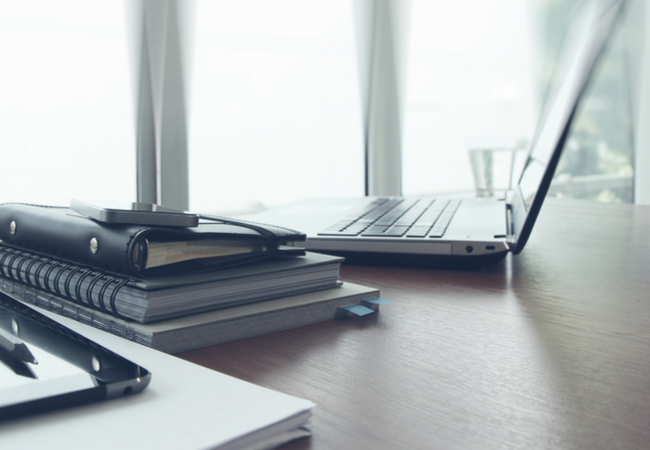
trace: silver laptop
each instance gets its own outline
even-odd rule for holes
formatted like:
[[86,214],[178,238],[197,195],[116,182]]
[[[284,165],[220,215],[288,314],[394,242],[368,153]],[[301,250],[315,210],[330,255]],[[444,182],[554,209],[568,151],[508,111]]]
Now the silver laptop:
[[573,119],[596,63],[622,11],[624,0],[585,1],[567,29],[558,62],[535,136],[518,183],[504,198],[411,198],[407,197],[311,198],[241,218],[295,229],[307,233],[306,249],[345,256],[348,260],[367,263],[386,263],[400,265],[422,265],[432,267],[477,267],[498,262],[509,252],[519,254],[525,246],[552,180]]

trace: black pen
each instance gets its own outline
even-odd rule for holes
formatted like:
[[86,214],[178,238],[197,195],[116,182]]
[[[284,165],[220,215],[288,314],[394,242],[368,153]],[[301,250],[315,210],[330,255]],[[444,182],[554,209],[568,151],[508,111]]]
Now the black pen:
[[0,349],[4,350],[7,353],[21,361],[33,364],[38,364],[38,363],[26,344],[16,337],[0,328]]
[[12,369],[15,374],[29,378],[36,379],[38,378],[32,369],[31,365],[14,356],[1,347],[0,350],[0,362]]

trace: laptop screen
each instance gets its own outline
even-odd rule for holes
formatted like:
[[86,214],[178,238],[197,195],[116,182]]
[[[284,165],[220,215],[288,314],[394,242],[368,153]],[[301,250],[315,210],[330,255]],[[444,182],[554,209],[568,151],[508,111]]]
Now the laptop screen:
[[516,255],[523,249],[550,185],[570,129],[571,123],[598,59],[604,48],[622,8],[623,0],[586,1],[571,21],[563,40],[562,47],[549,89],[540,123],[523,170],[513,199],[512,212],[516,244],[513,251]]

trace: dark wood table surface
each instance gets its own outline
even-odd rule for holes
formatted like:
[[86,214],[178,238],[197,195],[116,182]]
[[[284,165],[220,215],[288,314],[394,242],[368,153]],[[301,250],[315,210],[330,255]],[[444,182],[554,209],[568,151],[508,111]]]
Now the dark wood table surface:
[[544,206],[527,248],[518,256],[510,255],[498,265],[477,271],[453,271],[407,268],[343,266],[341,279],[380,288],[383,298],[395,301],[368,318],[337,320],[182,353],[180,357],[254,383],[311,400],[317,404],[310,426],[313,437],[285,445],[282,449],[432,449],[477,448],[650,449],[650,207],[550,199]]

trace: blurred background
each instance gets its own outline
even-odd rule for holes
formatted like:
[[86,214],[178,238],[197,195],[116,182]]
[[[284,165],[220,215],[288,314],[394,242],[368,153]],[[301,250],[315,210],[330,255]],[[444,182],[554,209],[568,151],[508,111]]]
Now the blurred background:
[[[372,1],[330,0],[228,0],[180,2],[166,1],[167,13],[178,20],[183,97],[186,126],[186,169],[188,206],[192,211],[233,214],[282,204],[308,196],[359,196],[367,193],[365,155],[368,148],[368,42],[379,35],[365,32],[380,10]],[[65,205],[74,197],[135,200],[138,195],[138,112],[142,106],[138,51],[142,45],[142,2],[98,0],[0,0],[0,161],[3,171],[0,200]],[[528,0],[384,1],[392,25],[383,28],[391,49],[394,77],[398,166],[402,195],[473,193],[474,185],[467,149],[487,145],[526,146],[532,139],[564,29],[579,0]],[[641,151],[645,137],[635,124],[642,120],[643,65],[645,1],[640,3],[641,13],[627,19],[608,48],[575,123],[550,194],[611,202],[650,202],[638,180],[650,180],[650,168],[638,167],[648,149]]]

